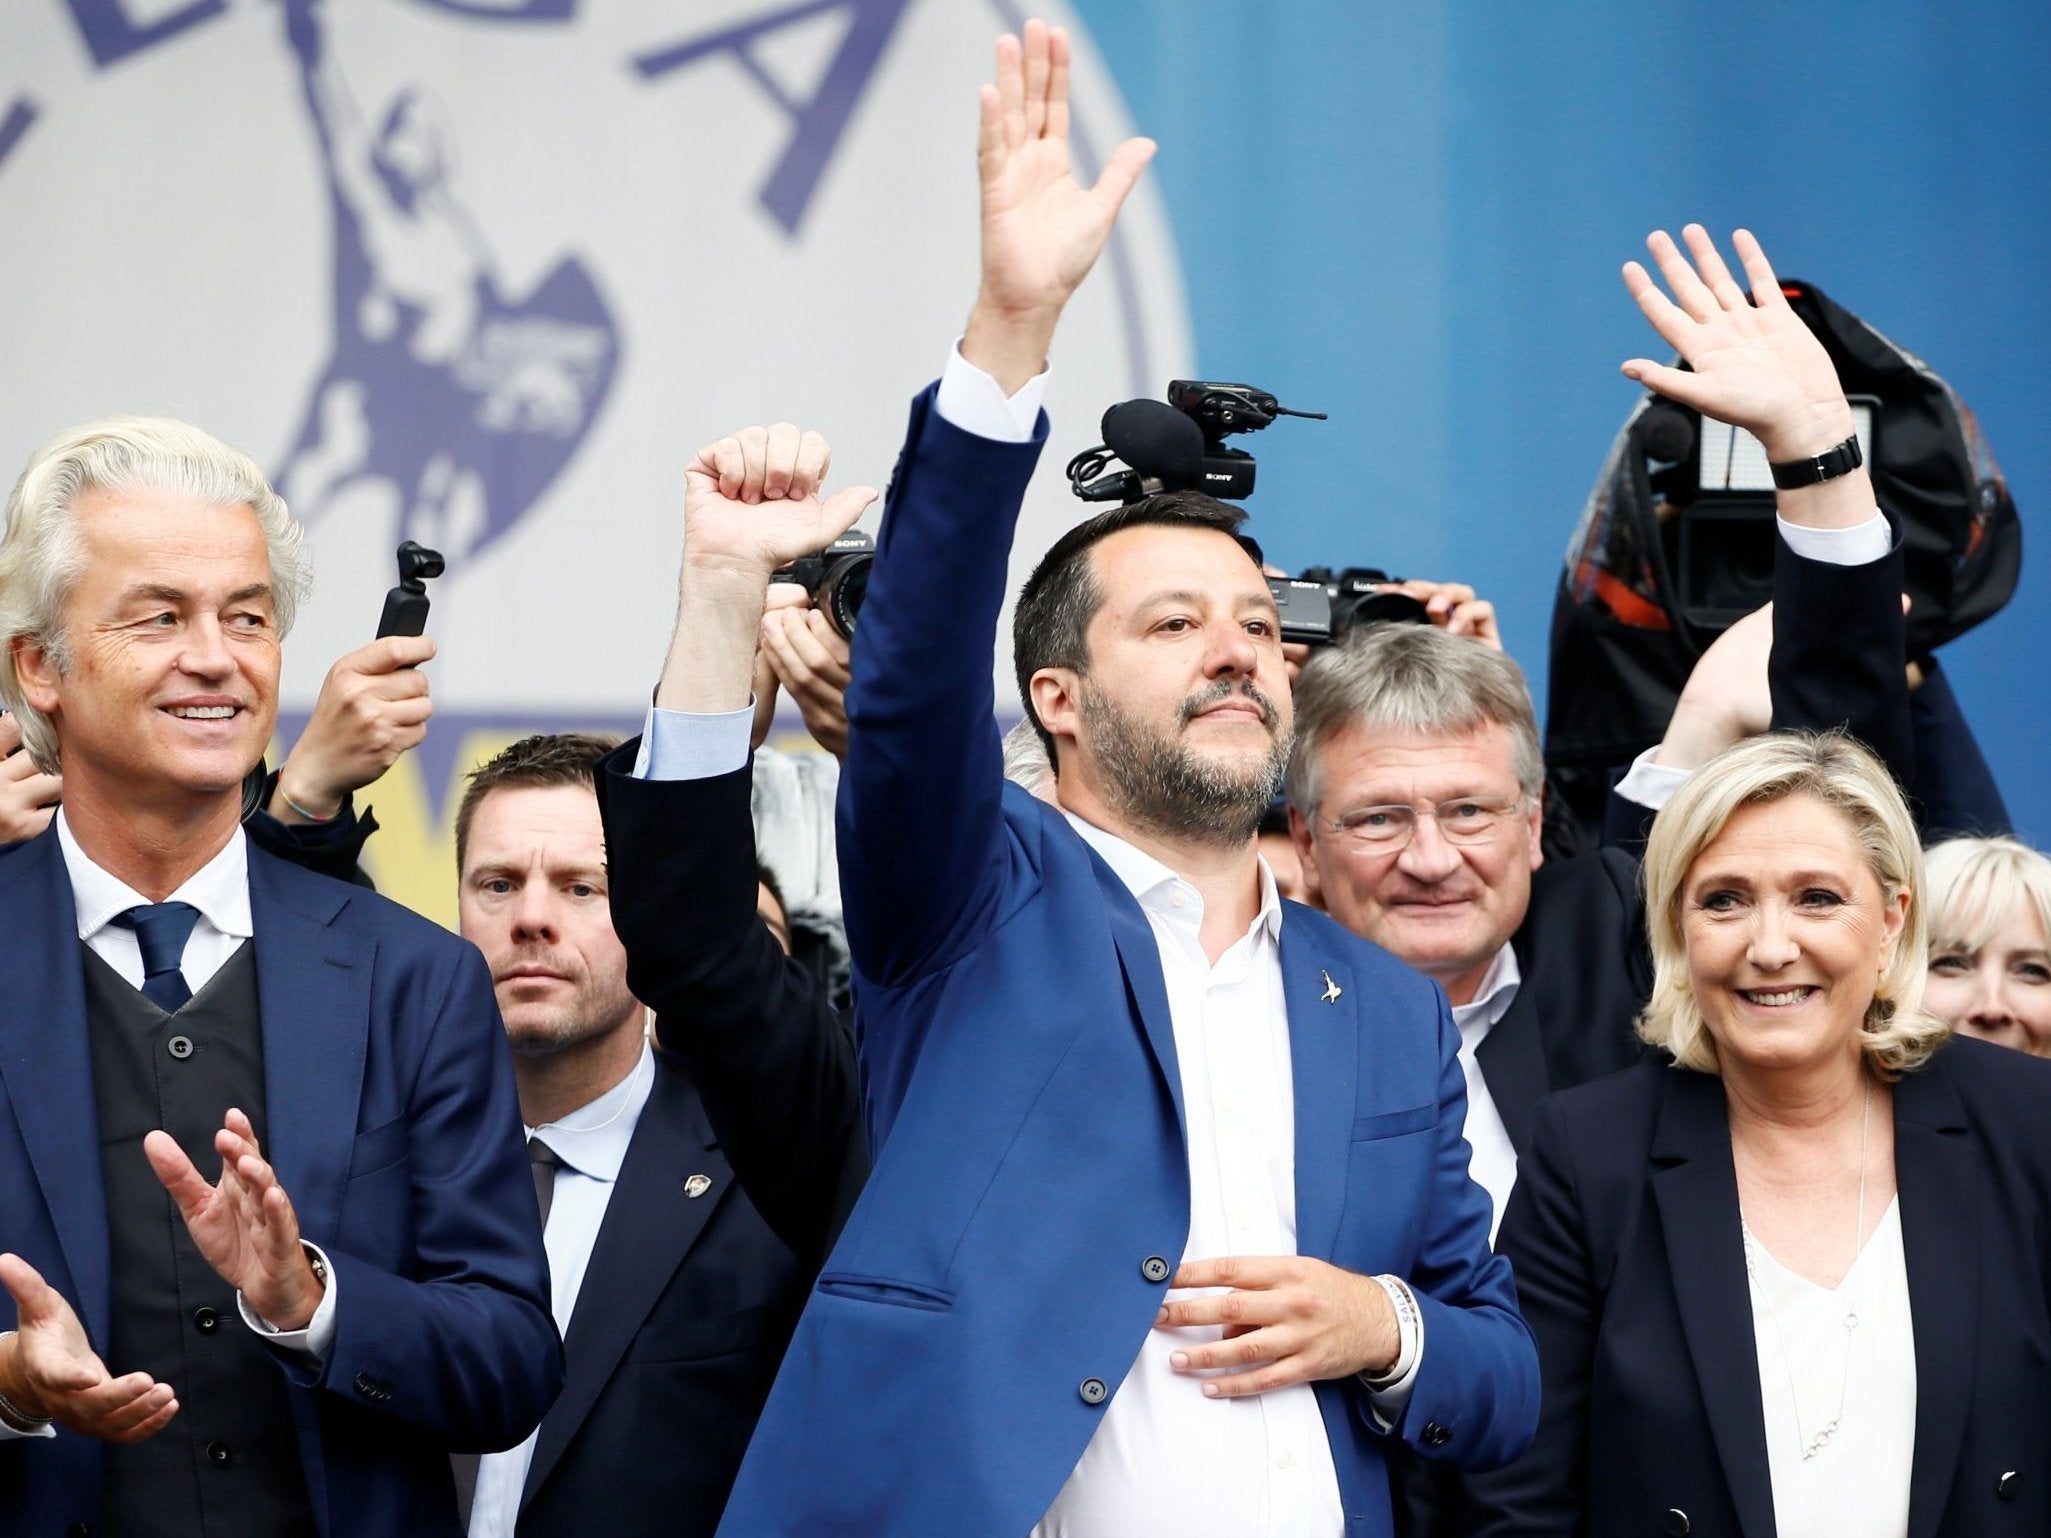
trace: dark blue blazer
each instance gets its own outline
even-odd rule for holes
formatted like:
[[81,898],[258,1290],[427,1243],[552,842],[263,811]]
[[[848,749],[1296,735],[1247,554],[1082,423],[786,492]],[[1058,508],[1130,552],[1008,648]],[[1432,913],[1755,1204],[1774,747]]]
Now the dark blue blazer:
[[674,1064],[658,1054],[656,1078],[610,1197],[566,1336],[563,1392],[542,1420],[521,1501],[516,1531],[524,1538],[570,1538],[601,1531],[610,1538],[701,1538],[712,1533],[804,1296],[797,1263],[740,1191],[694,1088]]
[[[817,1282],[737,1483],[721,1533],[1019,1538],[1045,1514],[1146,1339],[1166,1287],[1153,1261],[1180,1259],[1189,1229],[1189,1194],[1179,1075],[1157,945],[1137,902],[1057,812],[1003,782],[991,684],[992,637],[1005,592],[1011,529],[1040,445],[994,445],[939,419],[930,392],[915,404],[854,646],[850,749],[841,791],[841,870],[857,983],[857,1027],[875,1168]],[[1447,1006],[1435,986],[1308,909],[1287,906],[1280,956],[1292,1034],[1299,1251],[1357,1271],[1405,1274],[1421,1293],[1427,1347],[1398,1435],[1435,1457],[1480,1464],[1513,1457],[1529,1434],[1536,1408],[1535,1360],[1504,1263],[1488,1252],[1488,1199],[1467,1177],[1463,1081]],[[1352,1535],[1390,1531],[1382,1433],[1351,1381],[1316,1385]]]
[[[475,948],[385,899],[297,868],[251,846],[248,867],[265,1057],[267,1149],[306,1236],[329,1254],[339,1289],[335,1341],[317,1373],[281,1354],[314,1512],[326,1538],[458,1533],[447,1453],[515,1446],[536,1424],[559,1386],[562,1365],[508,1054],[488,974]],[[0,1247],[22,1254],[73,1306],[98,1350],[109,1330],[109,1248],[74,901],[54,827],[0,861],[0,929],[8,955],[7,989],[0,1001]],[[58,1533],[95,1516],[101,1443],[61,1431],[56,1439],[0,1442],[0,1533]]]
[[[1516,1266],[1521,1302],[1540,1345],[1545,1405],[1538,1439],[1522,1460],[1465,1482],[1471,1503],[1457,1529],[1468,1534],[1564,1535],[1678,1532],[1772,1538],[1775,1532],[1761,1396],[1724,1092],[1720,1078],[1653,1062],[1541,1102],[1499,1240]],[[2051,1532],[2051,1125],[2051,1064],[1972,1040],[1956,1040],[1894,1087],[1895,1167],[1913,1323],[1917,1394],[1907,1538],[1983,1538]]]

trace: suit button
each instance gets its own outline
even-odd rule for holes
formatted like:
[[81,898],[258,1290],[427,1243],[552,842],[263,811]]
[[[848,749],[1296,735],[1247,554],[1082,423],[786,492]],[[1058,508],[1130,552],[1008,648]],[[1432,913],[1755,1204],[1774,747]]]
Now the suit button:
[[1161,1256],[1153,1255],[1147,1257],[1142,1263],[1141,1268],[1142,1274],[1147,1281],[1157,1283],[1166,1281],[1172,1272],[1167,1261]]
[[219,1326],[219,1314],[209,1307],[201,1307],[193,1314],[193,1323],[196,1329],[202,1333],[212,1334]]
[[1663,1531],[1675,1538],[1684,1538],[1691,1530],[1690,1520],[1685,1512],[1677,1508],[1671,1508],[1664,1513],[1661,1520]]
[[1092,1377],[1084,1380],[1079,1387],[1079,1395],[1086,1404],[1094,1406],[1102,1403],[1107,1398],[1108,1392],[1106,1384],[1099,1378]]
[[173,1058],[182,1061],[191,1057],[195,1051],[194,1042],[186,1035],[174,1035],[167,1041],[167,1050]]
[[1425,1446],[1435,1448],[1445,1446],[1452,1438],[1452,1431],[1442,1423],[1428,1422],[1422,1430],[1420,1439]]
[[2018,1497],[2022,1483],[2022,1475],[2015,1471],[2008,1471],[2000,1475],[1996,1485],[1996,1495],[2004,1501],[2012,1501]]
[[205,1449],[207,1458],[217,1467],[227,1467],[231,1460],[230,1448],[223,1442],[217,1440],[209,1443]]

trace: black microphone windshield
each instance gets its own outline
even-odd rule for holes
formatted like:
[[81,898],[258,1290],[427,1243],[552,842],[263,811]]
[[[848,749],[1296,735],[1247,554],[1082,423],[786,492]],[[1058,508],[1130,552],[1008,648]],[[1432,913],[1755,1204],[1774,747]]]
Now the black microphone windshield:
[[1144,477],[1160,480],[1166,489],[1186,489],[1202,486],[1205,446],[1202,430],[1191,417],[1162,401],[1138,398],[1110,406],[1101,422],[1105,447]]

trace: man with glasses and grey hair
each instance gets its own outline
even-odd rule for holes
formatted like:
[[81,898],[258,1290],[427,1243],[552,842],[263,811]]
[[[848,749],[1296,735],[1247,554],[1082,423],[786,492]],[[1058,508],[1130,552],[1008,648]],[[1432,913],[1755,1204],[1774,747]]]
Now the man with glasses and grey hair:
[[[1426,626],[1377,625],[1312,658],[1296,689],[1296,736],[1287,783],[1293,831],[1308,882],[1333,918],[1434,978],[1446,991],[1462,1038],[1473,1176],[1491,1193],[1499,1222],[1537,1099],[1629,1065],[1641,1051],[1633,1027],[1651,986],[1635,856],[1617,848],[1547,864],[1540,849],[1543,767],[1532,703],[1520,669],[1493,643]],[[1740,231],[1736,245],[1762,302],[1746,302],[1701,226],[1686,229],[1687,254],[1662,231],[1647,244],[1680,303],[1666,300],[1637,262],[1625,267],[1626,284],[1651,323],[1695,367],[1691,373],[1635,358],[1626,375],[1760,439],[1781,483],[1773,603],[1730,627],[1700,658],[1660,744],[1642,756],[1615,788],[1623,799],[1656,810],[1692,768],[1743,737],[1774,727],[1824,729],[1847,724],[1906,778],[1908,729],[1899,552],[1855,448],[1820,441],[1849,431],[1852,417],[1827,352],[1761,273],[1771,273],[1755,239]]]

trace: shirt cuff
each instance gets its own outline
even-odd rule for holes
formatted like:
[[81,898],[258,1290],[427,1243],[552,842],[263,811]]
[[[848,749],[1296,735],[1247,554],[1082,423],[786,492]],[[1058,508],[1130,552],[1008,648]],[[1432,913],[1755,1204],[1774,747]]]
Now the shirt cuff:
[[1845,528],[1815,528],[1794,524],[1777,514],[1776,520],[1781,537],[1792,551],[1803,558],[1836,565],[1864,565],[1885,556],[1893,545],[1892,531],[1886,517],[1876,508],[1871,518],[1862,524]]
[[1653,762],[1653,757],[1660,749],[1656,744],[1640,754],[1614,788],[1616,794],[1638,805],[1659,812],[1692,771]]
[[713,778],[746,767],[751,747],[754,705],[752,698],[748,706],[733,712],[703,714],[672,711],[651,707],[647,715],[633,772],[634,778],[660,780],[689,780]]
[[325,1277],[323,1296],[307,1325],[299,1330],[280,1330],[259,1317],[238,1290],[237,1305],[245,1324],[262,1338],[266,1344],[304,1355],[317,1363],[324,1360],[332,1344],[336,1328],[335,1313],[338,1286],[335,1271],[324,1251],[302,1238],[302,1246],[317,1259]]
[[1382,1431],[1391,1430],[1400,1421],[1409,1402],[1421,1362],[1424,1345],[1422,1315],[1407,1284],[1394,1276],[1378,1275],[1371,1278],[1386,1291],[1399,1329],[1399,1349],[1396,1361],[1384,1377],[1372,1378],[1364,1372],[1355,1376],[1367,1392],[1370,1409]]
[[1028,381],[1008,399],[994,377],[964,358],[957,340],[941,377],[936,402],[939,415],[957,429],[997,442],[1024,443],[1033,440],[1049,374],[1046,369]]
[[20,1430],[8,1424],[4,1419],[0,1419],[0,1443],[10,1440],[22,1440],[55,1437],[54,1425],[46,1424],[34,1430]]

